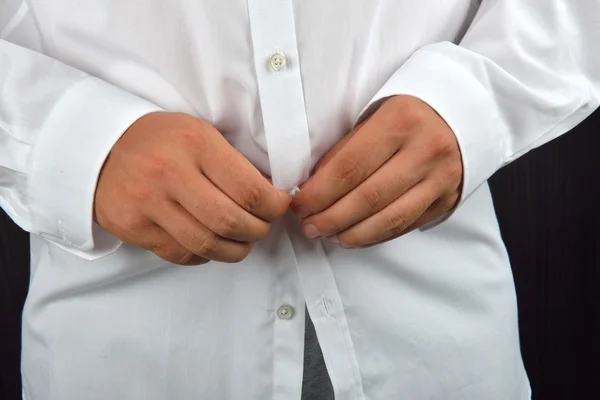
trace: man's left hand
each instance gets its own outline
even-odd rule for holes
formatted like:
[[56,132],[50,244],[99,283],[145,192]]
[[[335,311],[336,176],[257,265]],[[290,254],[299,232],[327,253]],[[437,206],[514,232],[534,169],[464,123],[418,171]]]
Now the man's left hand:
[[434,220],[451,210],[459,199],[463,170],[460,151],[454,133],[441,117],[427,104],[412,96],[395,96],[387,99],[373,115],[335,145],[316,166],[313,175],[301,188],[292,205],[293,212],[303,219],[303,232],[308,238],[326,237],[346,248],[357,248],[368,247],[394,239]]

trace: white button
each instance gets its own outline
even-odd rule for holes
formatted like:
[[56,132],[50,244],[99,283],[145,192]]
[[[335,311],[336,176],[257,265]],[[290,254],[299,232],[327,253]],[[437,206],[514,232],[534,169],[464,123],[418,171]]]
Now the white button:
[[283,320],[287,320],[292,318],[294,314],[294,310],[292,306],[288,304],[283,304],[285,305],[282,305],[278,308],[277,313],[278,318],[282,319]]
[[276,53],[271,56],[271,57],[269,62],[270,66],[273,71],[281,71],[285,69],[287,65],[287,60],[285,55],[281,53]]
[[292,188],[288,193],[292,198],[296,198],[295,197],[300,191],[300,189],[296,186]]

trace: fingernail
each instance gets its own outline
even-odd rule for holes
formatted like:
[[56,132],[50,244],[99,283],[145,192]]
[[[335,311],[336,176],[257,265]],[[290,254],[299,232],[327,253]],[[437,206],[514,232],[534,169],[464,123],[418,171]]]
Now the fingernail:
[[292,207],[292,211],[295,215],[301,219],[303,219],[307,217],[312,214],[311,213],[310,210],[303,206],[294,206],[296,207]]
[[331,236],[330,235],[327,239],[336,244],[339,244],[340,242],[337,236],[335,235]]
[[304,226],[303,231],[305,236],[310,239],[314,239],[319,237],[322,235],[321,234],[317,228],[317,227],[311,224],[307,224],[309,225]]
[[354,249],[355,247],[346,243],[339,243],[340,247],[341,247],[345,249]]

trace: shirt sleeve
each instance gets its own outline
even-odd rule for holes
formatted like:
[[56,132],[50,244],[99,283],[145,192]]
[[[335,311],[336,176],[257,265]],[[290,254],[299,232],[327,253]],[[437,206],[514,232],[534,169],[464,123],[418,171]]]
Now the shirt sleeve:
[[364,109],[359,120],[370,114],[385,97],[402,94],[415,96],[428,104],[445,120],[455,133],[462,154],[464,171],[463,190],[459,206],[497,170],[524,154],[570,130],[591,114],[600,102],[600,2],[595,0],[490,0],[482,1],[475,19],[459,44],[444,42],[429,45],[418,50],[399,68]]
[[22,229],[41,236],[70,252],[86,259],[94,259],[113,252],[119,247],[120,241],[93,223],[93,204],[97,180],[102,166],[113,145],[130,125],[145,114],[158,110],[157,106],[107,83],[28,48],[17,45],[19,41],[36,43],[30,36],[36,29],[19,29],[10,26],[31,23],[20,9],[15,15],[20,21],[9,20],[0,31],[0,206]]

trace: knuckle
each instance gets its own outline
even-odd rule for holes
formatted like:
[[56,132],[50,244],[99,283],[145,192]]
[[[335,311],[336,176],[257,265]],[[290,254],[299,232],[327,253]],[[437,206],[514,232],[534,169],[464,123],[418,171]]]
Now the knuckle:
[[239,231],[241,223],[239,219],[231,213],[226,212],[221,215],[216,229],[216,233],[222,236],[229,236]]
[[197,217],[205,215],[209,206],[208,201],[205,199],[200,198],[196,198],[191,204],[189,207],[189,212],[190,210],[191,214]]
[[159,155],[153,155],[147,157],[144,163],[144,167],[146,174],[150,177],[164,177],[167,173],[171,166],[171,161],[166,158]]
[[408,170],[406,174],[398,174],[390,178],[389,184],[393,191],[396,196],[401,195],[405,193],[420,180],[420,176],[418,174]]
[[404,125],[405,128],[409,129],[416,126],[420,124],[423,119],[423,108],[413,105],[406,107],[403,115]]
[[408,226],[407,222],[407,218],[401,214],[394,214],[387,217],[385,224],[385,229],[387,233],[391,236],[397,235],[403,232]]
[[189,265],[197,256],[191,252],[187,251],[183,255],[179,257],[179,259],[176,263],[176,264],[183,265]]
[[154,195],[152,189],[148,185],[140,184],[134,184],[127,187],[127,191],[129,196],[137,203],[141,204],[145,204],[152,199]]
[[362,191],[362,196],[365,202],[371,210],[376,211],[380,210],[382,206],[383,200],[383,196],[381,192],[378,188],[370,188]]
[[[394,112],[396,115],[396,119],[400,124],[402,130],[410,130],[422,123],[425,118],[425,112],[426,108],[424,103],[413,98],[408,98],[404,96],[399,96],[394,98],[396,101],[390,103]],[[397,110],[402,110],[401,112],[397,112]]]
[[334,179],[343,181],[354,182],[359,182],[363,180],[363,176],[364,174],[358,162],[353,159],[348,157],[344,157],[337,161],[335,170],[334,175]]
[[195,129],[191,128],[183,129],[177,131],[175,135],[178,144],[186,149],[197,149],[203,147],[204,143],[204,136],[199,133],[199,129]]
[[428,147],[431,158],[444,158],[452,155],[455,153],[456,145],[454,142],[447,137],[449,135],[443,135],[439,134],[434,137],[431,141]]
[[212,233],[205,233],[201,236],[196,239],[195,248],[196,249],[195,254],[204,257],[209,258],[214,257],[217,249],[217,243],[218,239],[216,235]]
[[149,222],[142,214],[135,212],[126,212],[121,215],[118,220],[118,225],[124,230],[128,232],[132,232],[139,235],[149,224]]
[[183,258],[182,253],[179,247],[167,244],[159,245],[150,246],[146,247],[159,257],[167,261],[175,264],[179,264]]
[[238,263],[246,259],[252,250],[254,245],[250,244],[245,244],[241,250],[231,255],[228,261],[232,263]]
[[257,240],[262,240],[268,236],[271,230],[271,224],[266,222],[265,223],[261,225],[261,226],[257,231],[258,233],[256,234],[257,238]]
[[260,188],[257,187],[245,186],[241,192],[240,199],[241,203],[240,205],[246,210],[251,212],[257,209],[260,203],[262,195]]

